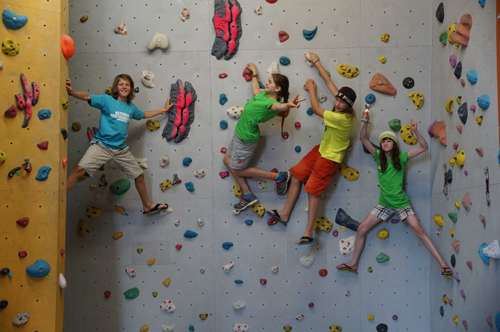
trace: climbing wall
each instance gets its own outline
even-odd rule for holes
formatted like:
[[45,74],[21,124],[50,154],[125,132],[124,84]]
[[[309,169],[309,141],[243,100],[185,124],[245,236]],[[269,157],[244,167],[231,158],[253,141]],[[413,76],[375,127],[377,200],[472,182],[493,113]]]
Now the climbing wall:
[[[438,214],[444,217],[444,228],[431,222],[431,237],[447,263],[452,267],[451,256],[455,256],[456,264],[452,271],[458,274],[458,280],[453,277],[449,279],[438,276],[439,265],[432,259],[430,263],[431,277],[430,286],[430,309],[431,325],[436,330],[464,330],[463,320],[471,331],[493,331],[486,320],[490,316],[494,318],[500,307],[500,290],[498,286],[498,266],[493,259],[488,258],[489,266],[484,262],[478,253],[479,246],[484,243],[491,244],[500,234],[498,219],[499,172],[498,163],[498,106],[496,73],[497,65],[496,45],[498,38],[495,33],[497,10],[494,1],[487,1],[483,9],[477,1],[444,1],[445,16],[443,23],[433,20],[433,50],[432,73],[433,103],[431,120],[446,120],[447,146],[442,146],[436,138],[431,140],[431,216]],[[469,45],[457,47],[449,43],[445,46],[439,42],[439,34],[453,23],[458,23],[464,14],[470,14],[473,21]],[[454,70],[449,61],[453,54],[462,64],[462,77],[466,83],[464,87],[453,74]],[[468,118],[465,125],[458,117],[457,96],[462,96],[462,103],[468,102]],[[448,186],[448,195],[443,194],[443,164],[452,170],[453,180]],[[465,153],[465,163],[463,167],[451,166],[449,161],[462,147]],[[488,94],[491,100],[489,108],[485,110],[478,106],[477,97]],[[491,205],[487,205],[484,168],[489,170],[489,186]],[[477,84],[471,84],[466,77],[466,72],[475,69],[478,74]],[[448,98],[454,98],[453,113],[448,113],[444,107]],[[461,202],[468,192],[470,196],[471,208],[468,212]],[[460,241],[459,252],[454,251],[453,240]],[[448,213],[457,213],[456,224],[448,217]],[[453,305],[443,303],[443,294],[452,301]],[[475,150],[481,146],[484,150],[484,156],[480,156]],[[483,116],[482,125],[477,124],[475,118]],[[482,224],[479,215],[484,215],[486,222]],[[458,143],[458,150],[453,149],[453,143]],[[456,126],[462,126],[462,134],[457,130]],[[476,111],[470,111],[471,105],[475,105]],[[434,8],[438,7],[439,1],[434,1]],[[460,202],[461,207],[457,208],[454,202]],[[472,269],[466,264],[472,261]],[[443,306],[443,315],[439,314]]]
[[[67,156],[67,144],[60,132],[60,128],[67,128],[67,111],[62,109],[61,98],[65,97],[64,78],[69,71],[61,52],[60,43],[61,34],[68,34],[68,14],[67,1],[35,1],[31,0],[15,1],[0,1],[0,11],[7,9],[19,15],[28,16],[28,23],[18,30],[7,29],[5,23],[0,23],[0,39],[10,38],[20,45],[19,55],[14,56],[0,55],[3,68],[0,72],[0,101],[2,113],[17,102],[14,96],[18,94],[24,95],[20,75],[24,74],[30,87],[33,81],[40,86],[40,96],[27,127],[22,129],[25,112],[17,108],[17,116],[13,118],[6,117],[2,114],[0,121],[0,148],[6,155],[6,160],[0,167],[2,175],[0,179],[0,242],[1,248],[0,269],[9,268],[11,275],[0,275],[0,301],[8,301],[7,307],[0,309],[0,331],[61,331],[63,326],[64,290],[60,289],[58,280],[60,273],[65,273],[64,261],[66,214],[66,199],[65,194],[66,170],[62,164],[62,158]],[[47,277],[35,278],[26,274],[26,268],[40,259],[50,264],[50,271]],[[19,175],[8,178],[8,172],[20,166],[29,157],[32,167],[30,174],[21,168]],[[23,326],[13,326],[15,315],[29,311],[29,321]],[[42,165],[52,168],[46,181],[34,180]],[[51,118],[39,120],[38,112],[43,109],[51,110]],[[48,150],[38,149],[37,144],[43,141],[49,141]],[[29,218],[29,223],[24,227],[15,222],[23,218]]]
[[[360,172],[359,180],[351,182],[338,175],[321,198],[318,216],[325,216],[333,222],[339,207],[361,222],[378,201],[377,170],[373,157],[364,153],[359,140],[359,121],[366,95],[373,92],[377,98],[371,109],[370,139],[375,142],[382,131],[389,130],[388,121],[395,118],[408,125],[413,118],[428,141],[426,130],[431,122],[433,39],[433,3],[429,0],[417,3],[409,0],[335,2],[324,0],[308,4],[300,0],[278,1],[274,4],[256,0],[241,2],[243,31],[238,52],[230,61],[216,60],[210,53],[215,34],[212,22],[214,2],[106,1],[70,1],[70,34],[75,40],[77,51],[70,63],[70,77],[76,90],[102,95],[118,73],[129,73],[140,90],[133,102],[144,111],[163,108],[172,83],[179,79],[192,83],[197,95],[195,118],[188,138],[181,143],[167,142],[160,136],[167,119],[160,115],[161,130],[148,132],[144,120],[131,122],[127,144],[136,158],[148,158],[145,177],[149,195],[154,202],[167,202],[174,211],[167,215],[143,216],[141,202],[133,184],[123,199],[113,195],[108,186],[98,187],[99,177],[104,173],[109,184],[126,175],[106,164],[105,170],[77,184],[68,197],[68,237],[65,329],[73,331],[104,330],[136,331],[148,324],[151,331],[159,331],[162,325],[175,325],[176,331],[188,331],[191,324],[195,331],[230,331],[234,323],[248,324],[252,331],[275,331],[290,327],[295,331],[326,331],[332,325],[340,325],[346,331],[375,331],[378,324],[387,324],[391,331],[430,331],[429,279],[440,277],[436,268],[431,270],[429,253],[407,225],[398,221],[383,223],[370,232],[357,275],[336,270],[334,266],[351,259],[340,254],[339,240],[356,234],[333,223],[339,235],[317,231],[318,245],[296,246],[306,226],[307,194],[302,192],[287,228],[267,225],[267,219],[249,211],[234,217],[231,206],[239,200],[232,193],[234,180],[231,176],[223,179],[218,175],[225,170],[221,148],[229,146],[236,122],[225,114],[230,106],[243,106],[252,97],[251,86],[241,75],[248,61],[256,64],[262,81],[267,79],[266,69],[283,55],[292,60],[289,66],[280,66],[280,71],[290,78],[290,95],[310,96],[301,88],[307,78],[318,81],[318,91],[329,95],[322,108],[332,109],[334,100],[316,70],[305,66],[303,54],[308,51],[317,53],[337,86],[349,85],[357,92],[356,111],[358,118],[351,134],[352,147],[343,161]],[[309,99],[286,118],[284,130],[291,135],[287,141],[280,136],[281,118],[276,118],[261,126],[262,138],[252,164],[261,168],[285,170],[296,164],[310,149],[321,141],[324,125],[320,118],[305,113],[310,104]],[[423,228],[430,233],[431,153],[427,152],[409,163],[406,171],[406,189]],[[69,133],[69,169],[74,168],[89,146],[85,128],[99,127],[100,113],[83,102],[70,99],[69,123],[80,121],[83,130]],[[274,195],[272,180],[250,179],[250,186],[265,208],[282,208],[286,198]],[[389,97],[370,90],[367,84],[376,72],[384,74],[398,90],[398,96]],[[169,49],[147,52],[146,45],[156,32],[167,34],[170,42]],[[191,193],[181,184],[162,192],[159,184],[175,174],[184,182],[193,182],[195,191]],[[338,75],[336,68],[343,63],[358,67],[361,73],[353,80]],[[139,82],[142,69],[155,73],[155,87],[149,90]],[[416,90],[425,96],[424,106],[417,111],[407,95]],[[177,306],[174,313],[163,312],[158,305],[169,299]],[[312,252],[316,256],[313,265],[304,269],[299,260]],[[123,292],[135,286],[141,291],[136,299],[125,299]],[[99,217],[90,219],[85,213],[88,206],[103,209]],[[305,39],[301,31],[319,28],[311,42]],[[415,79],[415,87],[408,90],[401,85],[406,76]],[[387,263],[377,263],[374,257],[382,251],[391,257]],[[122,23],[127,25],[127,35],[114,34],[113,29]],[[391,233],[387,240],[377,239],[376,232],[385,228]],[[279,30],[289,32],[290,40],[280,44],[278,37]],[[192,17],[184,23],[178,18],[185,6]],[[235,311],[231,302],[245,300],[246,308]],[[164,154],[170,158],[170,164],[163,169],[158,161]],[[195,178],[194,173],[202,167],[208,173],[204,178]],[[85,222],[84,236],[77,233],[79,219]],[[186,230],[197,232],[199,236],[190,239],[183,237]],[[138,275],[131,279],[124,268],[134,268]],[[225,274],[222,267],[232,261],[235,267]],[[263,6],[263,15],[257,16],[253,10],[256,5]],[[229,102],[220,106],[219,95],[225,93]],[[222,248],[223,242],[233,242],[233,247],[226,251]],[[392,36],[387,44],[380,39],[385,32]],[[114,212],[117,206],[123,207],[129,216]],[[181,163],[186,156],[194,161],[187,167]],[[221,119],[229,122],[226,131],[220,128]],[[401,151],[409,151],[411,147],[400,141]],[[328,269],[328,275],[322,278],[318,273],[320,269]],[[84,14],[90,17],[84,24],[79,21]],[[167,278],[172,278],[169,287],[161,283]],[[123,237],[113,240],[116,232],[123,232]],[[146,264],[150,258],[157,258],[153,266]],[[379,56],[386,56],[386,64],[379,62]],[[224,80],[218,77],[222,72],[229,74]],[[272,266],[278,266],[278,273],[272,273]],[[204,225],[199,227],[198,218],[204,219]],[[98,188],[90,192],[89,184]]]

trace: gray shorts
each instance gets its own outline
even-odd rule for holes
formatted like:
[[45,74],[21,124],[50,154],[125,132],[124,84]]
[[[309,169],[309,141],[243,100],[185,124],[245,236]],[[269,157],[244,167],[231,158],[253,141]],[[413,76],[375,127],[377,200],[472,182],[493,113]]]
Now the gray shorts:
[[252,143],[243,141],[239,138],[235,132],[233,137],[227,149],[226,155],[231,158],[230,167],[234,169],[243,169],[247,168],[254,153],[256,149],[258,142]]
[[100,142],[91,141],[90,146],[83,157],[78,164],[80,166],[84,168],[86,172],[90,177],[103,165],[111,159],[114,159],[123,169],[129,179],[134,179],[141,175],[143,171],[139,166],[137,162],[129,150],[128,145],[126,148],[117,150],[108,148],[106,147]]
[[394,213],[396,213],[401,221],[405,221],[408,216],[413,215],[415,214],[411,206],[411,205],[398,209],[392,209],[385,207],[381,205],[378,205],[374,207],[374,208],[371,212],[371,214],[385,221],[386,220],[390,218]]

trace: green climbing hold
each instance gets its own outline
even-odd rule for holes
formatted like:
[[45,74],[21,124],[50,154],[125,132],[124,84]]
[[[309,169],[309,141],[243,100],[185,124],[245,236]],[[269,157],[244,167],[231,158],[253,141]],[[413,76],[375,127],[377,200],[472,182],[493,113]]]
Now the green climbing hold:
[[400,131],[401,127],[401,121],[398,119],[393,119],[388,122],[391,129],[396,132]]
[[447,44],[448,39],[447,30],[444,31],[440,34],[439,39],[442,44],[446,46]]
[[382,263],[390,260],[389,256],[382,252],[376,256],[376,260],[378,263]]
[[457,223],[458,218],[458,214],[456,213],[449,213],[448,216],[454,223]]
[[119,196],[124,194],[125,193],[129,190],[131,186],[131,182],[127,179],[125,179],[124,178],[116,181],[111,184],[110,189],[112,193]]
[[133,299],[138,297],[140,293],[140,290],[136,287],[129,289],[126,291],[124,293],[126,299]]

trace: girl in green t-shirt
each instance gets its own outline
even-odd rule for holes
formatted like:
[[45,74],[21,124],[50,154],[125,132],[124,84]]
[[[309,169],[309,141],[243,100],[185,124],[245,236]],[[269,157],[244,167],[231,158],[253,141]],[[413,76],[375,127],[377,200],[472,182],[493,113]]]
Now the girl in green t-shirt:
[[381,134],[379,138],[380,148],[376,148],[367,138],[367,129],[370,116],[366,111],[362,116],[368,120],[364,123],[360,135],[360,139],[364,146],[374,158],[377,163],[378,169],[378,179],[381,193],[378,204],[357,228],[356,241],[355,239],[353,257],[349,263],[344,263],[336,266],[337,269],[350,271],[357,274],[358,263],[365,245],[366,236],[369,231],[382,221],[388,220],[395,212],[401,221],[406,221],[412,228],[416,236],[420,238],[426,247],[438,261],[441,267],[441,275],[451,275],[453,273],[441,256],[431,239],[420,225],[407,196],[403,189],[404,175],[404,169],[407,161],[419,155],[427,150],[428,146],[425,140],[417,130],[417,123],[411,119],[411,127],[421,145],[408,152],[400,153],[398,146],[398,141],[395,133],[391,131],[386,131]]
[[249,101],[246,104],[239,120],[235,128],[235,133],[228,147],[225,155],[223,159],[223,163],[229,170],[242,189],[242,195],[239,203],[234,204],[235,214],[239,214],[243,210],[257,203],[258,199],[251,191],[246,180],[247,177],[266,178],[275,180],[278,189],[282,186],[287,186],[291,177],[288,172],[284,172],[276,173],[249,166],[250,161],[256,149],[260,136],[259,124],[267,121],[273,118],[281,112],[285,112],[292,108],[298,108],[304,99],[298,99],[298,95],[290,102],[288,102],[289,92],[289,83],[286,76],[279,74],[272,74],[267,81],[264,89],[259,88],[257,67],[252,63],[248,63],[247,67],[252,73],[252,90],[254,97]]

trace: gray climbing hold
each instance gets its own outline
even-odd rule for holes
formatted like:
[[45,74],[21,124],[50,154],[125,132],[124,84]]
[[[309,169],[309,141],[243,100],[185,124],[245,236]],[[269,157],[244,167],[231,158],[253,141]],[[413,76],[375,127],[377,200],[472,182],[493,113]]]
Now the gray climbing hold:
[[460,119],[463,123],[464,124],[466,124],[468,116],[468,109],[467,102],[465,102],[461,104],[458,110],[458,115]]
[[450,259],[450,262],[453,268],[456,266],[456,259],[454,254],[453,253]]
[[357,229],[360,223],[351,217],[341,208],[339,208],[335,220],[336,223],[342,226],[344,226],[354,231],[357,231]]
[[198,233],[195,232],[190,230],[188,230],[184,233],[184,237],[189,238],[193,238],[199,235],[198,234]]
[[233,245],[233,243],[229,242],[225,242],[222,244],[222,248],[226,250],[229,250]]
[[436,13],[436,17],[439,22],[443,23],[444,19],[444,6],[443,2],[441,2],[438,7]]
[[405,88],[409,89],[413,88],[415,83],[413,78],[409,77],[406,77],[403,81],[403,83],[402,83]]
[[477,102],[480,107],[484,110],[488,109],[490,105],[490,99],[489,95],[485,94],[483,95],[482,95],[477,98]]
[[16,325],[22,325],[28,322],[29,318],[30,317],[29,312],[23,312],[16,315],[13,320],[13,324]]
[[476,84],[478,80],[478,74],[476,70],[472,69],[473,70],[469,70],[466,75],[467,76],[467,80],[472,84]]
[[456,66],[454,72],[455,77],[459,80],[462,74],[462,65],[461,61],[459,61]]

